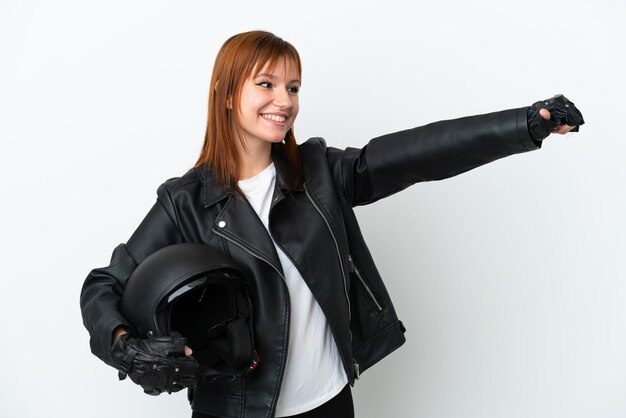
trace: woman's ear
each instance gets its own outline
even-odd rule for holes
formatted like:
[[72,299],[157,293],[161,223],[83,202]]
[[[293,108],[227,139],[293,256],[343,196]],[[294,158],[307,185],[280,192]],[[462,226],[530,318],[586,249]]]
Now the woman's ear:
[[[227,109],[232,110],[232,96],[228,96],[230,97],[226,100],[226,104],[225,104]],[[215,93],[217,93],[217,91],[219,84],[219,79],[218,79],[215,84],[214,89]]]

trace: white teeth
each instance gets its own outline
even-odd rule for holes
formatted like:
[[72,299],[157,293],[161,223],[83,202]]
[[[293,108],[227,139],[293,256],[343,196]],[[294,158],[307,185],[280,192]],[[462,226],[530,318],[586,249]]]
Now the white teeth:
[[278,122],[284,122],[286,119],[286,117],[272,114],[261,114],[261,116],[265,119],[266,119]]

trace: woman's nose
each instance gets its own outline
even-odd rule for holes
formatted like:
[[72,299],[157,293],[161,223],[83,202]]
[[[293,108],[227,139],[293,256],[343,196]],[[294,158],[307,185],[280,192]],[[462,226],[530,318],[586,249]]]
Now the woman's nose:
[[291,97],[286,89],[279,88],[275,90],[274,101],[274,103],[279,106],[285,108],[289,108],[292,106],[292,102]]

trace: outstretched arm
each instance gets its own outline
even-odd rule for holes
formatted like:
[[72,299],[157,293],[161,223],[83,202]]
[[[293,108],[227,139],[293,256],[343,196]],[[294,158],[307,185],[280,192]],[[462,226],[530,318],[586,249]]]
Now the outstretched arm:
[[368,204],[404,189],[417,182],[445,179],[507,156],[540,148],[543,139],[552,132],[565,133],[574,130],[584,122],[579,111],[564,96],[556,96],[551,99],[537,102],[532,106],[432,123],[427,125],[374,138],[363,149],[349,148],[342,150],[328,147],[326,154],[339,192],[354,206]]

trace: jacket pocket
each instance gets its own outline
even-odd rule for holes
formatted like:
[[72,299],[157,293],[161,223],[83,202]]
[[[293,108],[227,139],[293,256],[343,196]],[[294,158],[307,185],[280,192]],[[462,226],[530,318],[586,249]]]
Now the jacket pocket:
[[375,294],[372,288],[365,279],[354,262],[351,255],[349,255],[348,258],[350,272],[352,279],[353,277],[352,283],[356,282],[359,287],[363,293],[364,296],[369,302],[372,306],[372,308],[379,312],[383,311],[383,307],[379,299]]
[[372,287],[362,274],[350,255],[349,259],[350,283],[350,306],[351,314],[350,327],[352,339],[352,345],[353,353],[356,353],[361,347],[365,343],[384,329],[386,325],[385,321],[387,312]]

